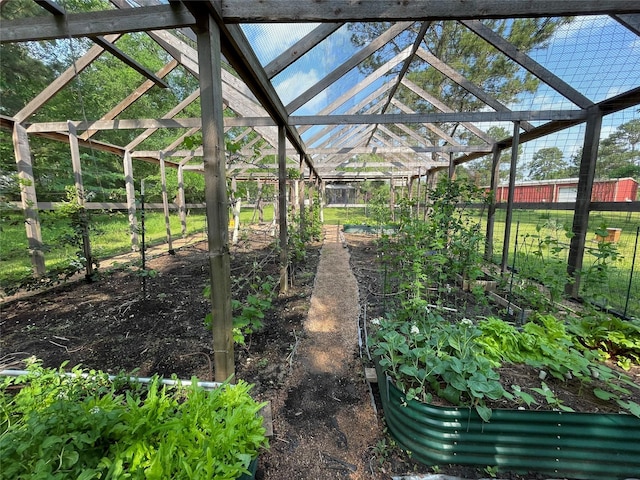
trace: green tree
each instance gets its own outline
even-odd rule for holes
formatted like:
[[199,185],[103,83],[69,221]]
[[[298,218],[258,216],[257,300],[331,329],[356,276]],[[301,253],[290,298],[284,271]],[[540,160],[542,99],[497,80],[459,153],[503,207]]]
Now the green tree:
[[[496,99],[505,104],[516,103],[520,94],[536,92],[540,81],[510,60],[459,22],[443,21],[432,23],[427,31],[422,44],[429,52],[464,76],[469,81],[482,88]],[[438,70],[424,61],[413,61],[406,77],[455,111],[476,111],[485,108],[485,104],[462,87],[449,79]],[[482,22],[509,41],[523,53],[545,46],[553,34],[561,25],[570,22],[570,18],[559,19],[539,18],[538,19],[488,20]],[[361,64],[360,68],[367,74],[372,71],[413,42],[413,34],[407,33],[400,35]],[[390,26],[389,22],[351,24],[352,42],[359,46],[366,45]],[[401,86],[396,94],[398,99],[415,111],[422,112],[433,112],[438,111],[431,103],[407,88]],[[450,135],[457,135],[461,139],[468,139],[474,136],[457,124],[439,125]],[[436,145],[440,138],[424,126],[419,133]],[[418,24],[411,33],[415,33]]]
[[563,157],[563,152],[557,147],[549,147],[540,149],[534,153],[532,160],[527,165],[529,172],[529,177],[533,180],[544,180],[566,178],[568,171],[568,166]]
[[[618,126],[615,131],[605,138],[600,140],[595,173],[596,178],[616,178],[631,177],[640,178],[640,151],[637,147],[640,142],[640,119],[634,119]],[[571,159],[570,170],[572,176],[577,176],[582,155],[582,149],[579,149]]]

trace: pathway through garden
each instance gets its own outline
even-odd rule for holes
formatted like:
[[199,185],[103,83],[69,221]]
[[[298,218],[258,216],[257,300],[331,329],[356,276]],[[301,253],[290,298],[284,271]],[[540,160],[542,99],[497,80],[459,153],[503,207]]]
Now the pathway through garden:
[[350,268],[348,249],[342,244],[337,226],[327,226],[307,319],[295,348],[293,359],[293,371],[281,396],[273,401],[274,433],[270,451],[263,456],[260,478],[281,480],[284,471],[291,480],[344,478],[353,479],[377,478],[371,470],[372,447],[376,444],[381,431],[363,374],[358,352],[358,321],[359,311],[357,282]]

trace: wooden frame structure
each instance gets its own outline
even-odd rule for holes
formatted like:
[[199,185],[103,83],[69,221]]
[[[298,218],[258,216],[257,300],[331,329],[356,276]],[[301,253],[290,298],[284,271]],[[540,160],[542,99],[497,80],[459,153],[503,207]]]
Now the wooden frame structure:
[[[577,272],[581,266],[602,117],[640,104],[640,86],[596,103],[483,24],[484,19],[607,15],[640,37],[640,3],[636,0],[587,0],[558,2],[554,0],[412,0],[404,2],[381,0],[334,0],[293,2],[282,0],[210,0],[204,1],[110,0],[110,9],[87,13],[68,12],[54,0],[35,0],[49,14],[1,22],[0,42],[5,43],[84,37],[95,44],[38,95],[11,116],[0,116],[0,128],[12,131],[17,170],[22,180],[22,205],[27,221],[27,234],[36,273],[45,271],[29,140],[30,134],[70,144],[74,162],[78,192],[83,188],[78,148],[87,146],[119,155],[123,160],[130,219],[135,222],[134,159],[179,169],[199,168],[204,174],[207,211],[212,288],[216,380],[224,380],[234,373],[229,282],[228,203],[226,196],[226,171],[235,167],[239,178],[252,167],[251,163],[226,165],[224,130],[243,126],[271,146],[260,153],[277,159],[271,167],[278,170],[280,212],[286,212],[286,168],[301,168],[302,178],[318,185],[334,180],[361,179],[363,175],[338,168],[355,155],[370,153],[392,156],[394,161],[380,162],[378,171],[366,173],[366,178],[433,178],[434,173],[444,169],[452,173],[457,165],[493,154],[493,185],[497,185],[497,170],[501,151],[511,148],[514,167],[519,144],[584,123],[586,128],[568,271]],[[422,46],[422,39],[434,21],[458,22],[576,107],[541,110],[513,111]],[[146,78],[137,89],[96,119],[60,119],[54,122],[33,123],[33,114],[106,51]],[[388,22],[388,27],[382,34],[294,98],[284,101],[273,81],[348,22]],[[199,88],[160,118],[124,120],[118,116],[155,85],[168,89],[167,75],[179,65],[199,79]],[[260,61],[241,24],[282,23],[317,23],[309,32],[268,62]],[[314,114],[299,114],[300,109],[400,35],[414,35],[405,48]],[[407,74],[413,62],[424,62],[486,105],[481,111],[457,111],[413,82]],[[151,72],[116,46],[117,39],[133,32],[145,32],[173,58],[157,72]],[[159,151],[137,150],[154,131],[175,128],[188,129],[189,134],[202,131],[203,146],[191,152],[180,148],[184,135]],[[125,145],[113,145],[92,139],[96,132],[113,129],[145,129],[143,133]],[[435,108],[428,114],[414,111],[396,96],[398,89],[407,89]],[[494,139],[481,127],[486,122],[511,122],[514,129],[511,138]],[[440,126],[453,123],[465,129],[474,141],[465,144]],[[200,118],[177,118],[178,113],[198,98],[202,106]],[[409,126],[419,124],[440,139],[434,144]],[[492,241],[495,204],[489,208],[488,242]],[[280,243],[286,246],[286,216],[280,216]],[[382,77],[389,81],[367,95],[362,93]],[[640,212],[640,206],[635,202],[627,208]],[[251,155],[251,144],[239,152]],[[577,295],[577,282],[569,288]],[[168,212],[166,193],[162,204]],[[0,0],[1,6],[12,0]]]

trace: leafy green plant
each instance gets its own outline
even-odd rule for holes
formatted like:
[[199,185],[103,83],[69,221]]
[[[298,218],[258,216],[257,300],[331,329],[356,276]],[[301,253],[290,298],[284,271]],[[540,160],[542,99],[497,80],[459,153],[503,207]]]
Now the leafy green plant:
[[640,320],[624,320],[607,313],[594,310],[589,310],[579,317],[571,319],[568,324],[568,330],[573,333],[581,344],[590,349],[596,351],[602,360],[612,359],[623,369],[628,370],[632,363],[640,364]]
[[[4,379],[0,391],[0,452],[0,470],[4,478],[115,479],[234,479],[247,472],[249,464],[262,448],[268,446],[261,418],[257,414],[262,405],[255,402],[249,395],[251,386],[241,381],[236,385],[225,384],[211,392],[197,387],[197,379],[192,379],[192,386],[165,386],[155,376],[146,387],[123,376],[111,382],[105,373],[93,371],[85,372],[75,367],[69,376],[62,370],[45,369],[36,360],[28,366],[28,374],[14,379]],[[12,391],[17,384],[22,387],[15,395]]]
[[614,263],[620,261],[622,257],[619,251],[616,243],[610,242],[604,240],[608,235],[606,224],[602,224],[595,232],[596,236],[602,240],[598,241],[596,248],[585,248],[585,254],[593,258],[591,262],[587,259],[584,260],[586,266],[579,272],[581,294],[586,301],[597,305],[607,307],[608,305],[608,299],[607,292],[603,289],[603,285],[606,285],[609,275]]
[[487,399],[511,398],[511,394],[505,391],[499,381],[499,375],[493,369],[489,360],[483,357],[475,340],[481,333],[469,319],[453,324],[446,322],[440,315],[424,309],[424,313],[417,312],[409,318],[381,319],[370,342],[373,346],[373,352],[382,367],[406,396],[407,400],[416,399],[425,402],[431,402],[434,394],[456,405],[466,405],[476,410],[483,420],[490,421],[491,410],[486,404]]
[[[251,334],[261,330],[264,326],[262,321],[266,312],[272,307],[272,300],[275,295],[275,281],[270,275],[263,278],[256,276],[249,285],[249,291],[243,301],[236,298],[231,300],[231,304],[233,312],[233,334],[234,342],[240,345],[246,345],[246,337]],[[204,319],[205,326],[211,328],[213,316],[210,312]],[[209,299],[211,292],[210,287],[208,284],[203,291],[203,295]]]

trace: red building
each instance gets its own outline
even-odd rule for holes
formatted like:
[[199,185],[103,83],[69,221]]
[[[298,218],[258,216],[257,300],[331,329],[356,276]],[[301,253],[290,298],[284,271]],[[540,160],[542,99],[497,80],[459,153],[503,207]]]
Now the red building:
[[[543,203],[576,202],[578,178],[522,182],[515,185],[514,202],[521,203]],[[632,178],[623,178],[619,179],[598,180],[594,182],[591,201],[597,202],[621,202],[636,201],[638,194],[638,182]],[[496,202],[507,202],[509,190],[508,185],[500,185],[496,192]]]

